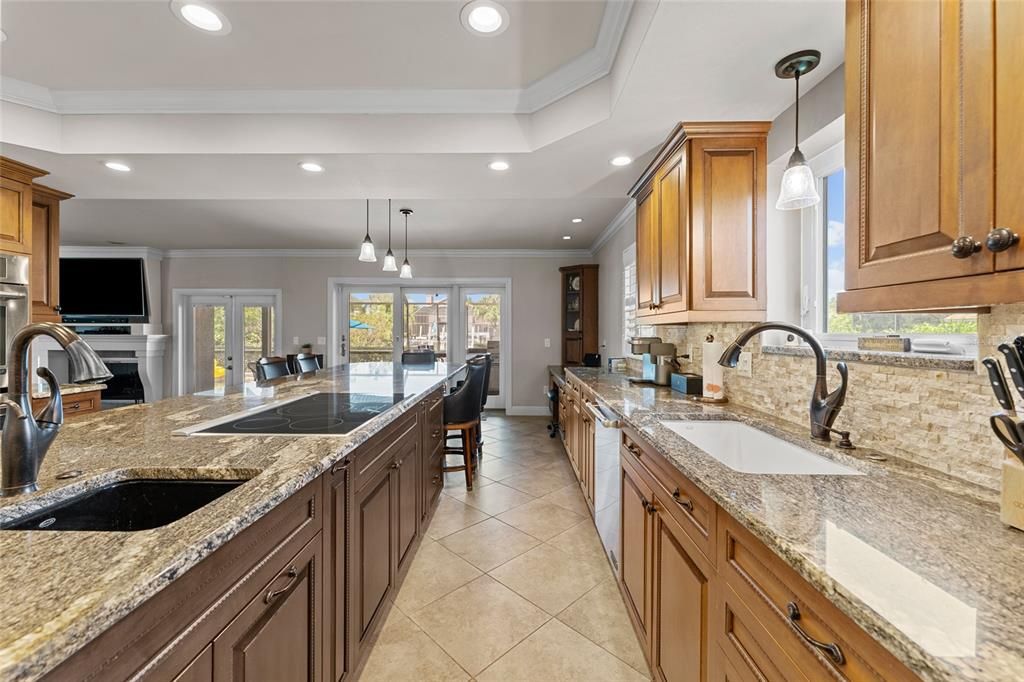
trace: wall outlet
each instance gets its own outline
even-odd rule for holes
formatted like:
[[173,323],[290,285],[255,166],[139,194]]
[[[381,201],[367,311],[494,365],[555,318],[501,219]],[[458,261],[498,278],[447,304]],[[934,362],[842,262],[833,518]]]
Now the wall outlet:
[[742,351],[740,354],[736,369],[741,377],[752,377],[752,354],[748,351]]
[[317,344],[322,346],[326,344],[326,337],[322,336],[318,336],[320,337],[317,337]]
[[298,336],[294,336],[296,337],[293,337],[293,344],[297,346],[300,344],[300,340]]
[[546,348],[550,348],[551,346],[551,339],[549,338],[544,338],[544,347]]
[[695,362],[696,358],[695,353],[695,346],[691,344],[687,346],[686,354],[690,362]]

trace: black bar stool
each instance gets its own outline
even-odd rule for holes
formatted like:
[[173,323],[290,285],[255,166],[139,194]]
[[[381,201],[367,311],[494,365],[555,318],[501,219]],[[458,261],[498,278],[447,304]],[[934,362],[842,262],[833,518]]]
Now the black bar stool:
[[314,372],[321,369],[319,361],[315,354],[301,353],[295,356],[295,365],[298,373],[303,373]]
[[477,433],[479,429],[482,406],[481,393],[485,391],[485,380],[486,362],[483,358],[473,358],[467,362],[468,368],[468,376],[454,392],[444,398],[444,423],[447,441],[449,431],[458,431],[462,442],[461,448],[448,446],[444,448],[445,455],[460,453],[463,457],[463,465],[443,466],[443,472],[466,471],[467,490],[472,490],[473,469],[477,446]]
[[275,356],[263,356],[251,365],[257,382],[262,382],[286,376],[290,374],[286,358]]

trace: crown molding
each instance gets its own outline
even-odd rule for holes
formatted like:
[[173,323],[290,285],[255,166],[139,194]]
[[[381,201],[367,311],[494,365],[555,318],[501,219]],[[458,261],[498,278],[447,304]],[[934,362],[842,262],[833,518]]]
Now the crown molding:
[[620,211],[610,222],[602,232],[595,240],[590,248],[591,256],[595,257],[601,248],[609,241],[623,228],[627,226],[631,226],[635,224],[636,201],[629,199]]
[[61,245],[59,251],[60,258],[141,258],[159,260],[165,257],[165,251],[145,246],[81,246]]
[[[164,258],[173,259],[196,258],[324,258],[356,258],[360,252],[356,249],[172,249],[161,252]],[[436,250],[416,250],[412,252],[413,260],[420,257],[429,258],[579,258],[590,258],[591,252],[585,249],[548,250],[518,249],[482,249]]]
[[594,46],[543,77],[520,89],[435,89],[245,90],[51,90],[43,86],[0,76],[0,100],[64,115],[111,114],[262,114],[281,113],[304,114],[531,114],[609,74],[615,61],[635,0],[607,0]]

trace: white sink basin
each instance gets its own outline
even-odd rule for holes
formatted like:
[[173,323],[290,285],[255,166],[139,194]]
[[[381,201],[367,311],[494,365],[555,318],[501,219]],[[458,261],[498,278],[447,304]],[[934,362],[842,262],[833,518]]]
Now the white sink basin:
[[728,467],[738,472],[756,474],[828,475],[863,475],[859,471],[832,461],[743,423],[726,421],[663,421],[663,425],[692,443]]

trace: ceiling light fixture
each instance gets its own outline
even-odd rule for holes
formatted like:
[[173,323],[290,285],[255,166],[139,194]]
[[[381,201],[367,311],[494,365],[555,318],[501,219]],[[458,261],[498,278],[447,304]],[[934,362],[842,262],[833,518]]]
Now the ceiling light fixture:
[[565,235],[561,238],[564,240],[571,240],[572,237],[569,235]]
[[324,171],[324,167],[318,163],[312,162],[300,162],[299,167],[303,170],[312,173],[319,173]]
[[632,158],[628,156],[616,156],[610,160],[611,165],[618,167],[626,166],[632,163]]
[[231,26],[226,16],[217,9],[207,4],[193,0],[171,0],[170,7],[173,14],[183,22],[206,33],[217,35],[224,35],[230,32]]
[[370,222],[369,213],[370,200],[366,199],[366,234],[360,248],[360,252],[358,260],[362,262],[376,262],[374,245],[370,236],[369,227]]
[[103,164],[107,168],[119,172],[131,172],[131,167],[124,163],[116,161],[108,161]]
[[490,162],[488,165],[488,168],[494,171],[504,171],[509,169],[509,165],[506,161],[499,160]]
[[385,256],[382,270],[385,272],[394,272],[398,271],[396,260],[391,247],[392,219],[391,198],[388,201],[388,248]]
[[583,222],[583,218],[579,217],[576,217],[571,220],[572,223],[577,224]]
[[477,35],[488,36],[497,36],[507,29],[509,22],[509,15],[507,10],[501,5],[491,0],[474,0],[463,7],[460,13],[461,24],[469,31]]
[[786,56],[775,65],[776,77],[783,79],[795,79],[795,147],[782,178],[780,194],[775,207],[780,210],[793,210],[805,208],[819,203],[821,198],[817,190],[815,178],[799,147],[799,78],[810,72],[819,64],[821,55],[818,50],[804,50]]
[[413,213],[413,210],[408,208],[403,208],[399,211],[405,216],[405,257],[401,269],[399,277],[403,279],[410,279],[413,277],[412,270],[408,257],[408,216]]

